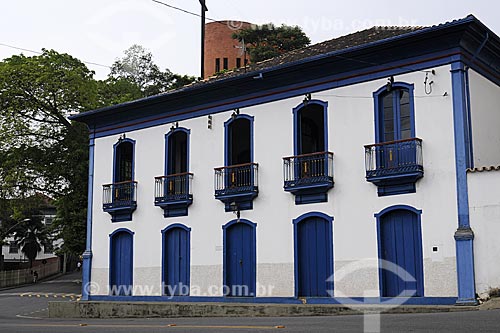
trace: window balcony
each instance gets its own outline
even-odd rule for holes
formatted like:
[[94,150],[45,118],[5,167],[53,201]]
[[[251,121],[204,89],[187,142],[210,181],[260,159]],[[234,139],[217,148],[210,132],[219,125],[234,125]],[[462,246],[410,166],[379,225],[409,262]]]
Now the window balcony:
[[417,180],[423,177],[424,172],[422,154],[422,140],[418,138],[408,139],[374,144],[365,146],[365,157],[366,179],[378,186],[378,195],[382,196],[407,193],[415,193],[416,189],[415,184]]
[[238,210],[245,210],[253,208],[253,200],[258,194],[258,163],[247,163],[237,165],[215,168],[214,171],[215,198],[225,203],[225,211],[232,211],[231,203],[235,203]]
[[132,214],[137,207],[137,201],[136,197],[137,189],[137,181],[124,181],[116,183],[103,185],[103,210],[112,216],[112,222],[128,221],[132,220]]
[[320,152],[287,157],[283,157],[284,186],[284,190],[294,194],[296,204],[301,204],[323,202],[327,202],[327,191],[334,186],[333,173],[333,152]]
[[181,173],[157,177],[155,177],[155,205],[164,209],[164,217],[188,216],[188,206],[192,204],[193,201],[192,186],[193,173],[184,172],[186,173]]

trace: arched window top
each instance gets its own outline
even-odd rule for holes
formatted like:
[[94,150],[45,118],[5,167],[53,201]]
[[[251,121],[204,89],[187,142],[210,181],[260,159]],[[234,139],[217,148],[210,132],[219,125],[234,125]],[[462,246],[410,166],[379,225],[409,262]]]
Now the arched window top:
[[225,127],[229,126],[229,125],[237,120],[249,120],[252,124],[254,120],[254,116],[249,115],[245,114],[234,114],[224,123]]
[[321,212],[310,212],[303,214],[295,219],[293,219],[292,224],[298,224],[305,220],[309,219],[307,218],[315,217],[323,219],[328,221],[329,222],[333,222],[334,219],[333,216],[330,216]]
[[120,233],[125,233],[129,234],[133,236],[135,233],[132,231],[126,228],[120,228],[115,230],[108,236],[111,238]]
[[314,99],[306,101],[305,101],[293,108],[293,113],[299,112],[303,109],[307,109],[307,107],[316,106],[320,106],[324,108],[322,109],[327,109],[328,105],[328,103],[329,102],[320,100]]
[[376,91],[373,94],[375,98],[378,98],[379,96],[388,94],[395,90],[406,90],[410,92],[413,96],[414,86],[414,84],[412,84],[404,82],[395,82],[391,84],[390,88],[389,90],[387,85],[385,85],[381,87]]
[[135,145],[136,141],[130,138],[121,138],[112,146],[116,149],[119,146],[125,144],[131,144],[133,146]]
[[187,135],[191,134],[190,133],[190,129],[185,128],[181,127],[177,127],[170,130],[165,134],[165,137],[166,139],[174,135],[180,135],[181,133]]
[[222,226],[223,229],[227,229],[234,225],[238,223],[242,223],[247,225],[253,228],[257,228],[257,224],[250,221],[246,219],[236,219],[229,222]]
[[391,206],[384,209],[378,213],[374,214],[375,217],[378,218],[397,210],[404,210],[420,215],[422,214],[422,210],[419,210],[411,206],[405,205],[393,205],[395,206]]
[[176,228],[186,230],[184,231],[190,232],[191,230],[191,228],[179,223],[175,223],[168,226],[161,231],[162,233],[163,234],[171,230]]

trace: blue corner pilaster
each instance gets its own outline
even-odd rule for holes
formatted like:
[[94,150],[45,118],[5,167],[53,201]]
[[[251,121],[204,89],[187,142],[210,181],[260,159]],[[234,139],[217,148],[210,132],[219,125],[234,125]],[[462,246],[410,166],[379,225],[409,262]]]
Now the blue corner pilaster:
[[467,176],[466,170],[470,162],[469,153],[468,155],[470,140],[468,140],[469,127],[468,116],[466,73],[465,65],[461,62],[455,62],[451,64],[453,107],[455,145],[457,196],[458,228],[454,236],[456,243],[457,277],[458,283],[458,294],[457,305],[473,305],[477,304],[475,293],[474,258],[473,245],[474,235],[469,222],[469,210]]
[[89,165],[88,188],[87,222],[86,245],[86,249],[83,254],[82,277],[82,300],[88,300],[89,298],[91,275],[92,251],[92,219],[93,197],[94,164],[94,150],[95,144],[93,136],[91,136],[89,144]]

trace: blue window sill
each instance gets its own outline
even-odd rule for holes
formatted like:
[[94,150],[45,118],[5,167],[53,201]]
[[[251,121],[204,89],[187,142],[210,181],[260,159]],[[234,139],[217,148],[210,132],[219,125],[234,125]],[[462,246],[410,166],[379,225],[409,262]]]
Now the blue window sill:
[[285,181],[284,186],[284,190],[291,193],[295,194],[295,204],[299,205],[304,204],[314,203],[327,202],[328,200],[327,194],[328,190],[334,187],[333,177],[320,176],[322,177],[315,177],[303,178],[292,181]]
[[104,211],[110,214],[112,218],[112,222],[116,222],[131,221],[132,219],[132,213],[136,210],[137,206],[137,201],[128,201],[126,202],[118,202],[106,204],[103,205],[103,211]]
[[253,209],[253,199],[258,196],[258,186],[246,186],[244,187],[234,187],[218,190],[215,191],[215,198],[221,201],[225,204],[225,211],[228,212],[232,211],[231,206],[230,208],[231,203],[235,203],[239,210],[248,210]]
[[167,195],[167,196],[155,198],[155,206],[161,207],[164,211],[164,217],[169,217],[188,216],[188,207],[192,204],[193,200],[193,195]]
[[401,168],[387,169],[378,169],[366,172],[366,180],[372,183],[378,187],[378,196],[385,196],[410,193],[416,193],[416,185],[417,180],[423,177],[424,173],[423,167],[419,165],[415,165],[411,166],[406,166]]

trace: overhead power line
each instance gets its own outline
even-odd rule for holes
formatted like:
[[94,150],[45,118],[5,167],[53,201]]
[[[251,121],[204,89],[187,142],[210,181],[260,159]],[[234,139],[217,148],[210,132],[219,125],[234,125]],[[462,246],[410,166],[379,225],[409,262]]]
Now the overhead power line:
[[[189,11],[185,9],[174,6],[161,1],[155,0],[151,0],[154,2],[165,6],[171,8],[185,13],[193,16],[200,17],[201,19],[202,15]],[[220,20],[213,19],[205,16],[205,19],[218,23],[223,25],[227,25],[224,23],[220,22]]]
[[[0,46],[4,46],[10,48],[18,50],[32,53],[37,54],[42,54],[42,52],[19,47],[3,43],[0,43]],[[86,64],[93,65],[97,66],[104,67],[111,69],[111,66],[101,64],[93,62],[88,61],[80,60],[81,62]]]

